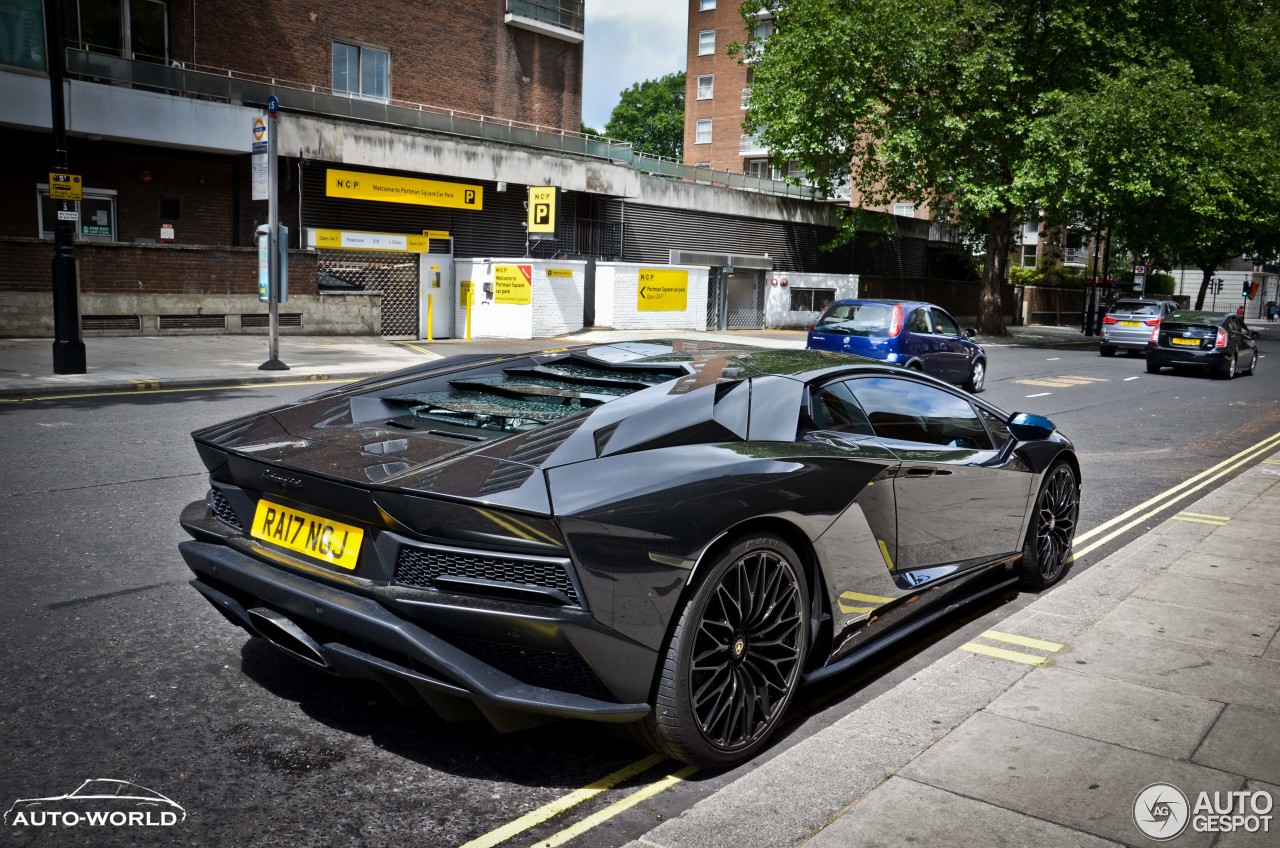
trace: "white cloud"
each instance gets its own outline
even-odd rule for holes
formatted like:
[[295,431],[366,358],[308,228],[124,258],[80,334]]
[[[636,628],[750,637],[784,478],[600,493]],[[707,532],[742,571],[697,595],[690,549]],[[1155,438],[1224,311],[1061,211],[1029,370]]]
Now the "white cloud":
[[620,0],[588,0],[585,8],[583,122],[598,130],[603,128],[622,91],[638,82],[686,69],[688,0],[647,0],[637,3]]

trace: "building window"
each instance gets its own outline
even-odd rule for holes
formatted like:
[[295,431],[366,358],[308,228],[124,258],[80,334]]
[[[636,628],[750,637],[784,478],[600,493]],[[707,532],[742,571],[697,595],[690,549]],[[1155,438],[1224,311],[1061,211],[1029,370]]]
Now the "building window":
[[781,176],[780,169],[771,166],[767,158],[753,159],[744,160],[744,168],[743,173],[746,175],[763,179],[780,179]]
[[699,7],[699,11],[710,11],[716,9],[716,0],[700,0]]
[[802,312],[820,312],[834,301],[836,294],[836,289],[803,289],[791,288],[791,310]]
[[1021,246],[1021,265],[1025,267],[1035,267],[1037,263],[1037,244],[1026,244]]
[[46,71],[42,3],[38,0],[12,0],[0,5],[0,33],[5,34],[0,39],[0,64],[38,71]]
[[700,144],[709,144],[712,140],[712,119],[698,119],[696,122],[695,139],[695,143]]
[[893,213],[895,216],[910,217],[914,217],[916,212],[916,207],[914,203],[893,203]]
[[[78,214],[75,230],[77,240],[92,241],[117,241],[116,191],[112,190],[84,188],[82,201],[72,203],[72,207]],[[52,239],[57,222],[56,203],[50,196],[47,184],[38,184],[39,229],[42,238]]]
[[386,102],[389,98],[389,51],[339,42],[333,42],[333,93]]
[[703,30],[699,32],[698,47],[698,55],[710,55],[715,53],[715,30]]
[[69,40],[90,51],[110,54],[136,60],[165,63],[168,58],[167,25],[167,5],[165,0],[94,0],[94,2],[65,3],[65,28]]
[[702,100],[713,99],[714,74],[711,74],[697,76],[697,99]]

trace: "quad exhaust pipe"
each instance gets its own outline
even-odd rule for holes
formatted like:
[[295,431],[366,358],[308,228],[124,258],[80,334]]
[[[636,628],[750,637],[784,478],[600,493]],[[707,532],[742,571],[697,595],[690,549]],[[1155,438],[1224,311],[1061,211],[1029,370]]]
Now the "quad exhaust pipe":
[[284,615],[269,608],[257,607],[246,611],[256,630],[261,635],[277,647],[311,664],[328,669],[329,664],[322,651],[320,645],[305,632],[300,626]]

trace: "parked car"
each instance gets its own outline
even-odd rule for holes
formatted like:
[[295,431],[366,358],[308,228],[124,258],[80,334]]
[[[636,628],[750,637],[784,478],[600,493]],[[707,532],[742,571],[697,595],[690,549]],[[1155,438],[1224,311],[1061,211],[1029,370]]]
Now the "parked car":
[[1124,298],[1113,303],[1103,317],[1100,332],[1099,352],[1103,356],[1114,356],[1117,350],[1124,349],[1132,356],[1145,350],[1152,331],[1165,317],[1178,308],[1177,302],[1170,300],[1135,298]]
[[809,331],[806,349],[850,353],[901,365],[930,374],[974,393],[982,392],[985,382],[987,362],[984,348],[970,339],[977,333],[974,329],[961,330],[959,324],[942,308],[929,303],[878,299],[836,300],[826,308]]
[[602,345],[507,357],[463,356],[387,375],[193,433],[212,485],[206,498],[185,507],[180,522],[193,539],[179,545],[196,588],[228,620],[319,669],[374,681],[451,719],[482,715],[500,729],[523,728],[533,715],[629,723],[636,740],[666,755],[710,767],[742,763],[766,746],[799,685],[844,671],[872,652],[943,616],[961,602],[1017,584],[1040,591],[1066,572],[1079,509],[1080,469],[1072,443],[1044,417],[1007,413],[934,378],[858,357],[692,341],[659,341]]
[[1177,310],[1173,312],[1151,331],[1147,349],[1147,372],[1157,374],[1162,367],[1170,366],[1175,371],[1190,369],[1207,370],[1224,379],[1232,379],[1239,371],[1249,376],[1256,372],[1258,353],[1256,340],[1260,334],[1248,329],[1243,320],[1234,312]]

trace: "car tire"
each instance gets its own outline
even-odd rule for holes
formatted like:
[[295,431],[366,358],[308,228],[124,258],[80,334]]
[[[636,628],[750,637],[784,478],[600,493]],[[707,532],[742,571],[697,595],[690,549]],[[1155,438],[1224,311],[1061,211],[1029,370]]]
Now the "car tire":
[[751,759],[768,744],[797,689],[808,646],[808,591],[800,558],[787,543],[773,535],[760,534],[741,538],[722,551],[698,584],[680,614],[665,653],[655,691],[654,710],[647,718],[630,726],[632,738],[669,757],[700,766],[726,769]]
[[1019,580],[1024,589],[1040,592],[1061,580],[1070,567],[1069,554],[1078,523],[1080,492],[1080,486],[1074,469],[1068,462],[1060,461],[1053,465],[1045,475],[1035,502],[1019,566]]
[[1258,354],[1255,348],[1251,358],[1249,368],[1242,373],[1247,376],[1253,376],[1256,372]]
[[1136,357],[1140,352],[1136,349],[1131,348],[1126,350],[1126,355],[1130,357]]
[[1234,354],[1227,361],[1227,365],[1224,370],[1215,372],[1215,376],[1220,379],[1227,380],[1233,379],[1236,375],[1238,364],[1238,355]]
[[981,392],[985,388],[986,365],[984,360],[978,359],[973,362],[968,378],[962,387],[967,391],[974,394]]
[[1161,365],[1151,361],[1149,355],[1146,364],[1146,369],[1149,374],[1158,374],[1161,369]]
[[1105,345],[1100,345],[1099,350],[1100,355],[1104,357],[1113,357],[1117,350],[1113,347]]

